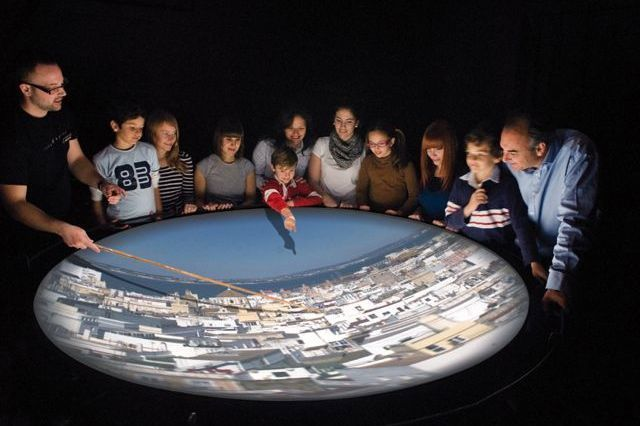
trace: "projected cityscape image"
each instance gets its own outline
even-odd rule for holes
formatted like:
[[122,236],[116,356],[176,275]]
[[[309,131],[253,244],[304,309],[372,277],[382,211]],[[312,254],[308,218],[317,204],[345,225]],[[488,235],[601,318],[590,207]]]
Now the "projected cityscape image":
[[63,260],[43,278],[33,303],[41,329],[58,348],[85,365],[127,381],[172,391],[225,398],[277,400],[320,400],[376,394],[427,383],[470,368],[500,351],[517,335],[526,318],[529,301],[524,282],[503,259],[477,243],[443,229],[407,219],[350,210],[314,208],[296,209],[297,233],[284,231],[281,218],[266,208],[206,214],[161,221],[124,231],[99,241],[101,245],[216,280],[217,284],[113,253],[80,251]]

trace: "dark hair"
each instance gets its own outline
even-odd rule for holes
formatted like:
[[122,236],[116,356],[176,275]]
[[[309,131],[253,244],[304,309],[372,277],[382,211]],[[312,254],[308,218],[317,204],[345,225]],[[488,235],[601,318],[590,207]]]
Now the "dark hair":
[[274,168],[277,166],[291,167],[295,167],[298,161],[297,154],[290,148],[285,146],[283,147],[279,147],[275,149],[271,156],[271,163]]
[[303,109],[297,107],[293,107],[280,112],[276,124],[276,140],[274,145],[276,148],[286,146],[286,142],[285,129],[292,125],[294,119],[297,116],[301,117],[305,122],[306,129],[305,136],[303,139],[303,150],[308,148],[311,144],[312,137],[311,134],[311,129],[312,123],[310,115]]
[[244,127],[238,118],[225,116],[219,120],[214,133],[214,151],[217,156],[222,157],[222,141],[225,136],[230,137],[240,137],[240,146],[235,155],[235,159],[242,157],[244,153]]
[[487,145],[489,148],[490,155],[495,158],[499,158],[502,157],[502,150],[495,136],[487,131],[481,127],[477,127],[473,129],[473,130],[466,134],[464,140],[466,145],[472,144],[477,146],[478,145]]
[[406,152],[406,139],[404,134],[401,130],[396,128],[386,121],[382,120],[378,120],[372,125],[367,128],[367,135],[372,132],[375,131],[381,132],[385,134],[390,138],[395,138],[395,143],[391,146],[392,155],[394,155],[393,164],[396,168],[404,168],[408,163]]
[[113,102],[111,106],[109,111],[111,120],[115,121],[118,125],[122,125],[126,121],[140,117],[145,117],[145,112],[143,108],[138,104],[130,100],[122,100]]
[[535,149],[539,143],[547,140],[550,130],[547,120],[538,115],[534,115],[530,113],[519,110],[515,110],[508,113],[503,126],[504,129],[513,130],[527,134],[530,140],[530,149]]
[[359,111],[354,105],[354,104],[344,101],[345,102],[338,103],[333,110],[333,117],[335,117],[335,115],[338,111],[343,109],[348,110],[352,113],[356,120],[359,121],[360,119],[360,115]]
[[335,121],[336,115],[339,110],[346,110],[350,112],[354,117],[356,124],[353,130],[353,135],[358,135],[359,131],[358,126],[361,118],[359,110],[351,103],[345,101],[337,104],[333,109],[333,113],[331,117],[331,121],[330,122],[332,126],[331,132],[335,130]]
[[427,150],[431,148],[443,148],[443,157],[441,165],[442,183],[443,189],[450,189],[455,179],[456,163],[458,144],[455,132],[452,126],[445,120],[441,119],[437,119],[426,128],[422,138],[421,147],[420,162],[421,184],[423,188],[427,186],[430,180],[434,175],[436,170],[435,166],[428,156]]
[[50,52],[35,50],[26,50],[18,53],[15,59],[15,81],[16,85],[23,81],[27,80],[29,76],[35,69],[39,65],[58,65],[58,62]]

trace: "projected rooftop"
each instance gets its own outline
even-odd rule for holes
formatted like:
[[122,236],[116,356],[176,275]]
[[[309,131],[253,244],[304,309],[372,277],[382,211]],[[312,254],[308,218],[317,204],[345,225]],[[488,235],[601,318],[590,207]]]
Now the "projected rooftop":
[[[520,277],[505,261],[492,252],[466,238],[423,223],[383,215],[340,209],[296,208],[298,232],[290,234],[282,226],[281,218],[269,210],[257,209],[183,217],[141,226],[100,240],[101,245],[190,272],[193,277],[111,253],[77,252],[60,263],[42,280],[33,305],[41,328],[55,345],[80,362],[105,373],[132,382],[172,391],[228,398],[276,400],[309,400],[342,398],[380,393],[422,384],[465,370],[492,356],[509,343],[521,329],[528,309],[528,294]],[[199,277],[215,278],[217,285]]]

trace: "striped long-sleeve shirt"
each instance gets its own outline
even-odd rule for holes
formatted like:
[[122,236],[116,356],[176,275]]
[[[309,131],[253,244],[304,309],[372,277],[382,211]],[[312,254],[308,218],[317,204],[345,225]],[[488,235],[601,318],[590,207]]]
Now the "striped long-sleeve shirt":
[[160,176],[159,181],[159,187],[164,216],[175,216],[181,214],[184,204],[188,202],[194,202],[194,191],[193,162],[191,156],[184,152],[179,152],[179,160],[187,167],[183,174],[175,168],[168,166],[161,167],[159,171]]
[[468,218],[464,218],[464,208],[468,203],[471,196],[478,186],[470,172],[460,177],[454,183],[445,212],[445,220],[448,228],[459,232],[499,252],[516,253],[518,245],[525,266],[538,259],[533,227],[527,216],[527,210],[519,190],[517,182],[505,166],[501,164],[494,168],[494,173],[490,179],[482,183],[488,198],[488,202],[479,206]]

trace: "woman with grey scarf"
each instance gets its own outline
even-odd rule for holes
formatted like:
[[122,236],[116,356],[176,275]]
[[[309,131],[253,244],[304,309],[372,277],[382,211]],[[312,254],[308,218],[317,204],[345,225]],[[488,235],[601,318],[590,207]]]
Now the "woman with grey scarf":
[[319,138],[316,142],[308,166],[308,172],[309,182],[316,191],[322,195],[324,206],[329,207],[356,208],[355,192],[356,184],[361,162],[366,152],[362,138],[357,132],[359,121],[353,107],[342,105],[335,109],[333,124],[333,129],[328,137]]

